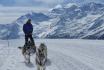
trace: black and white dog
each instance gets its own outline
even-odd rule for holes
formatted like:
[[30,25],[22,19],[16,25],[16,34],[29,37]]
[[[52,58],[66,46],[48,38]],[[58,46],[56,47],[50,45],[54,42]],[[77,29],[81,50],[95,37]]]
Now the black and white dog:
[[46,66],[47,56],[47,46],[43,43],[41,43],[39,47],[39,48],[36,49],[36,60],[37,70],[45,70]]
[[36,46],[31,44],[30,40],[27,45],[25,45],[22,47],[17,47],[22,50],[22,54],[24,57],[26,62],[29,63],[30,63],[30,58],[31,54],[34,54],[36,50]]

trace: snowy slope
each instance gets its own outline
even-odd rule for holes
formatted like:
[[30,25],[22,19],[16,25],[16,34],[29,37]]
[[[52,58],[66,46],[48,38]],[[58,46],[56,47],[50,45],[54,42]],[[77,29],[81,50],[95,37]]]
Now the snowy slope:
[[[104,70],[104,52],[103,48],[104,50],[104,45],[102,40],[76,40],[60,39],[39,39],[35,41],[37,42],[36,43],[37,47],[41,42],[43,42],[47,45],[48,49],[48,60],[46,70]],[[5,42],[4,40],[4,42],[0,41],[1,42],[3,43],[1,44],[0,48],[5,48],[6,51],[8,51],[8,53],[4,52],[4,50],[0,50],[0,70],[36,70],[35,60],[35,56],[36,55],[32,56],[31,60],[31,64],[25,64],[23,56],[21,55],[21,51],[18,49],[17,48],[18,46],[23,45],[24,42],[23,39],[20,39],[16,40],[10,40],[9,43],[10,41],[10,45],[9,47],[5,47],[2,45],[6,45]],[[6,49],[7,48],[9,49]]]
[[[55,8],[51,11],[50,15],[54,18],[56,17],[57,20],[57,16],[60,20],[57,22],[57,26],[60,26],[57,28],[58,29],[54,31],[54,33],[48,35],[49,38],[84,38],[91,39],[89,38],[94,39],[103,39],[102,35],[103,36],[104,35],[103,31],[104,29],[102,28],[102,32],[100,27],[104,27],[103,26],[104,24],[104,17],[103,19],[104,12],[103,14],[104,10],[104,4],[101,4],[92,2],[87,4],[86,4],[82,6],[79,6],[75,4],[69,4],[64,6],[63,4],[62,8]],[[95,31],[96,29],[96,33],[95,35]],[[98,34],[100,33],[103,35]],[[99,28],[99,31],[98,29]]]
[[38,23],[40,22],[47,21],[47,23],[50,18],[46,15],[42,14],[44,13],[38,13],[30,12],[28,13],[27,14],[20,17],[15,21],[10,24],[0,24],[0,39],[5,39],[10,38],[8,39],[12,39],[16,38],[14,39],[19,38],[22,36],[22,38],[24,34],[22,28],[23,30],[23,23],[24,25],[29,18],[32,20],[32,23],[35,28],[34,27],[34,32],[35,32],[37,33],[34,33],[36,38],[37,34],[38,34],[43,31],[42,28],[44,28],[44,30],[47,30],[45,28],[47,25],[42,26],[42,27],[39,25],[42,25]]

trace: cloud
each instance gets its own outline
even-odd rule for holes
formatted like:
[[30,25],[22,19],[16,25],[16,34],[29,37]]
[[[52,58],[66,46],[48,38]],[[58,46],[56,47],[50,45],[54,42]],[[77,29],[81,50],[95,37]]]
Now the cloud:
[[32,11],[33,12],[47,12],[49,8],[41,7],[0,7],[0,24],[4,24],[7,23],[5,24],[10,23],[14,21],[21,16],[26,14]]
[[[27,13],[32,11],[37,12],[46,12],[51,8],[55,7],[56,5],[62,3],[60,4],[64,3],[65,3],[65,4],[70,2],[70,3],[74,2],[75,3],[84,2],[88,2],[89,0],[0,0],[0,24],[3,23],[10,23],[14,21],[21,16]],[[98,2],[96,1],[103,2],[104,2],[104,0],[92,0],[90,1]]]
[[[37,3],[40,5],[48,7],[52,7],[63,2],[63,0],[33,0],[35,4],[36,3]],[[40,3],[41,4],[39,4],[39,3]]]
[[69,3],[67,2],[73,3],[71,2],[78,3],[87,2],[91,1],[98,2],[104,2],[104,0],[0,0],[0,4],[6,6],[41,6],[48,7],[52,7],[58,4],[63,3]]
[[0,4],[4,5],[5,6],[38,6],[51,7],[64,1],[65,0],[0,0]]
[[42,2],[46,4],[54,4],[63,2],[63,0],[33,0],[36,2]]
[[0,3],[0,7],[3,7],[2,3],[1,5]]

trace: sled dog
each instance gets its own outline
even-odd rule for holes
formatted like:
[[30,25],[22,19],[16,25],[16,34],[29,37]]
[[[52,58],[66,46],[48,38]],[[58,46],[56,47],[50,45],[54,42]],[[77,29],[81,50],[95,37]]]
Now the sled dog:
[[30,63],[30,58],[31,54],[34,54],[36,50],[36,46],[31,44],[30,40],[27,45],[25,45],[22,47],[17,47],[22,50],[22,54],[24,57],[26,62],[29,63]]
[[39,48],[36,49],[36,60],[37,70],[45,70],[46,66],[47,56],[47,46],[43,43],[41,43],[39,47]]

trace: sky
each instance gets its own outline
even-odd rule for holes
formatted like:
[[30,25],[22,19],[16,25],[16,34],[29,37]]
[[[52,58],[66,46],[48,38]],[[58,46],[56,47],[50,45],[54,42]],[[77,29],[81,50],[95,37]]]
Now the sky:
[[0,0],[0,24],[5,24],[10,23],[14,21],[22,15],[26,14],[27,13],[32,11],[37,12],[45,12],[49,10],[51,8],[58,4],[62,3],[64,1],[62,0]]
[[104,2],[104,0],[0,0],[0,24],[9,23],[13,22],[14,21],[22,15],[26,14],[27,13],[32,11],[37,12],[46,12],[50,9],[54,7],[58,4],[59,4],[74,3],[72,2],[77,3],[79,3],[91,1],[102,2]]
[[63,2],[63,0],[0,0],[0,4],[6,6],[39,6],[37,7],[42,6],[44,6],[49,7],[55,5],[55,4]]

